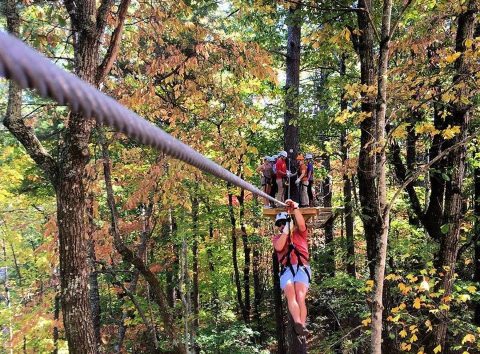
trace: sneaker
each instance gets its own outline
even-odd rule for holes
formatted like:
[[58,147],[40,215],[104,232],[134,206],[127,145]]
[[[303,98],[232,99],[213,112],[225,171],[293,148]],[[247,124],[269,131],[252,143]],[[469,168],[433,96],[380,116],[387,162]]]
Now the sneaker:
[[300,323],[294,323],[294,329],[297,336],[304,336],[308,333],[305,327],[305,326]]

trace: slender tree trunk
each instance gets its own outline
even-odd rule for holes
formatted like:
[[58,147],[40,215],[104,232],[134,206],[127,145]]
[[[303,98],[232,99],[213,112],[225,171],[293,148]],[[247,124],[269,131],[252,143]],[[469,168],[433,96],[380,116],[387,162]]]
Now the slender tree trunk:
[[[259,330],[261,326],[260,313],[260,306],[262,299],[262,293],[260,275],[261,254],[260,253],[260,242],[256,241],[253,245],[253,272],[254,294],[254,299],[253,318]],[[260,226],[259,221],[260,216],[257,217],[256,212],[253,221],[253,226],[255,230],[256,235],[258,235],[258,231]],[[254,197],[255,203],[255,209],[258,210],[258,197],[256,196]]]
[[392,0],[384,0],[383,8],[381,38],[378,71],[378,86],[376,112],[376,148],[381,150],[377,155],[378,200],[379,204],[378,206],[380,215],[380,228],[376,230],[377,247],[378,253],[376,257],[375,267],[374,288],[374,296],[372,310],[372,315],[371,352],[377,354],[381,354],[382,350],[383,303],[383,292],[388,240],[389,222],[389,213],[386,209],[387,203],[386,176],[386,143],[385,136],[386,128],[387,88],[388,69],[390,40],[390,27],[392,7]]
[[240,311],[242,314],[244,321],[247,322],[245,307],[242,298],[242,292],[241,288],[239,271],[238,267],[237,248],[236,220],[235,218],[233,204],[233,196],[229,191],[228,197],[229,209],[229,213],[231,225],[232,249],[232,259],[234,270],[234,274],[236,290],[237,299]]
[[[333,219],[334,218],[330,217],[325,224],[324,228],[325,232],[325,238],[326,252],[325,263],[322,268],[330,276],[334,276],[335,272],[335,259],[333,242],[334,238],[333,231]],[[328,174],[323,183],[324,185],[323,189],[324,193],[323,202],[324,207],[328,208],[332,208],[332,196],[333,192],[332,183],[332,178],[330,174]],[[324,165],[326,169],[329,173],[331,169],[330,162],[330,156],[325,154]]]
[[244,287],[244,312],[243,316],[246,322],[250,322],[251,305],[250,296],[250,268],[251,250],[248,239],[245,222],[245,211],[244,200],[245,192],[242,188],[240,195],[236,197],[239,201],[240,207],[239,216],[240,226],[242,234],[242,240],[244,255],[243,283]]
[[298,125],[299,111],[299,104],[298,100],[299,96],[300,59],[301,43],[301,26],[302,22],[300,5],[296,4],[291,4],[288,15],[287,20],[288,27],[287,44],[286,71],[285,100],[285,104],[286,108],[284,116],[284,147],[287,152],[292,151],[291,158],[295,159],[299,151],[299,129]]
[[171,209],[169,209],[168,222],[168,238],[172,246],[172,251],[175,256],[170,267],[167,270],[166,276],[167,280],[167,301],[170,308],[173,308],[176,300],[177,300],[178,280],[179,264],[178,259],[179,250],[178,252],[178,247],[175,243],[174,238],[176,235],[177,227],[175,219],[173,213]]
[[[474,277],[473,281],[480,283],[480,167],[474,168],[474,211],[475,219],[475,232],[474,239],[475,237],[474,250]],[[476,326],[480,326],[480,301],[476,299],[475,304],[475,309],[473,322]]]
[[[448,231],[441,239],[438,271],[442,274],[440,283],[437,287],[443,291],[442,304],[451,295],[454,279],[460,233],[462,214],[463,199],[461,194],[465,175],[465,167],[466,149],[463,144],[448,155],[447,163],[452,169],[450,177],[446,184],[445,193],[445,214],[444,221],[448,227]],[[471,71],[465,59],[466,43],[467,38],[472,40],[475,22],[475,16],[478,11],[478,1],[470,0],[465,11],[458,18],[458,26],[456,38],[456,52],[462,53],[455,63],[456,74],[453,79],[454,82],[460,82],[471,75]],[[461,132],[445,145],[451,146],[465,139],[470,121],[470,106],[460,100],[451,104],[446,121],[453,126],[459,126]],[[440,310],[440,315],[434,318],[436,325],[433,330],[433,347],[440,346],[445,349],[448,325],[448,310]],[[471,94],[466,85],[458,90],[457,96],[469,98]]]
[[175,324],[169,310],[167,299],[166,295],[156,275],[149,269],[142,258],[138,256],[124,244],[120,234],[118,222],[119,217],[115,200],[111,178],[111,172],[110,159],[108,149],[102,129],[99,129],[98,133],[100,142],[102,149],[102,153],[104,173],[104,177],[107,195],[107,201],[111,214],[111,231],[113,238],[115,248],[121,255],[124,262],[131,264],[139,271],[147,282],[153,294],[153,297],[159,308],[160,315],[163,321],[166,334],[171,341],[175,351],[178,353],[185,353],[185,347],[176,341],[176,329]]
[[199,227],[199,200],[197,196],[194,196],[191,201],[192,203],[192,226],[193,232],[192,255],[192,269],[193,273],[192,296],[193,318],[191,331],[192,333],[192,343],[195,353],[199,353],[200,349],[196,342],[196,334],[199,328],[199,278],[198,249]]
[[[7,262],[6,243],[4,239],[2,241],[2,246],[4,262],[4,280],[5,300],[6,306],[9,310],[11,307],[10,293],[9,282],[9,274],[8,269]],[[11,354],[13,354],[12,339],[13,341],[13,332],[12,323],[10,322],[7,329],[8,333],[8,344],[9,350],[7,351]]]
[[54,349],[52,353],[54,354],[58,354],[58,347],[59,333],[58,324],[60,317],[60,302],[61,298],[60,294],[59,289],[57,289],[54,300],[54,320],[55,324],[53,330],[53,337]]
[[280,286],[280,279],[279,277],[280,267],[277,256],[275,252],[273,252],[272,259],[273,291],[275,310],[276,335],[277,341],[277,350],[278,354],[283,354],[287,353],[287,349],[286,344],[283,307],[282,298],[282,292]]
[[[121,353],[126,332],[127,328],[125,322],[128,317],[128,313],[124,310],[122,313],[118,330],[118,338],[114,348],[116,353]],[[149,238],[151,229],[144,232],[142,232],[140,243],[137,250],[137,256],[143,259],[145,256],[147,245]],[[135,295],[140,273],[138,269],[135,269],[130,283],[128,287],[125,290],[131,298],[133,303],[134,295]],[[122,299],[122,303],[124,302]]]
[[89,286],[90,290],[90,300],[92,311],[92,320],[97,343],[100,345],[101,341],[101,314],[100,299],[98,277],[97,269],[96,265],[95,244],[94,234],[95,230],[93,211],[93,205],[94,197],[91,193],[89,196],[87,210],[89,223],[88,257],[88,262],[90,269],[90,282]]

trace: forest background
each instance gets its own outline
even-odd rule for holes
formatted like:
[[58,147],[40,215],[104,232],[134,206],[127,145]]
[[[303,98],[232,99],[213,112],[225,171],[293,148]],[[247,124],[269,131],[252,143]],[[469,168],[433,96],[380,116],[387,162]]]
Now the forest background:
[[[2,27],[118,101],[244,179],[258,185],[261,177],[255,172],[262,156],[290,150],[315,154],[317,205],[334,208],[330,219],[309,224],[313,282],[309,295],[308,347],[311,353],[480,353],[480,167],[477,118],[480,44],[479,1],[411,0],[307,1],[163,1],[101,0],[27,1],[5,0],[0,3]],[[262,200],[137,143],[51,101],[2,80],[0,102],[4,125],[0,125],[0,215],[1,351],[31,353],[164,352],[215,353],[296,352],[287,331],[285,305],[281,306],[270,237],[273,232],[271,221],[262,218]]]

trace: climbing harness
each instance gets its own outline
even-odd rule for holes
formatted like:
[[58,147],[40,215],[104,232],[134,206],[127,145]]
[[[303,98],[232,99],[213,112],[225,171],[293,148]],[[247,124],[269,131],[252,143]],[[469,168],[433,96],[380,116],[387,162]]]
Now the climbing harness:
[[[308,278],[309,284],[311,281],[310,273],[304,263],[303,264],[302,257],[305,262],[307,262],[310,260],[302,254],[295,246],[293,239],[293,228],[290,227],[289,230],[288,244],[288,248],[287,252],[283,255],[279,261],[281,266],[280,277],[284,274],[287,269],[289,269],[294,277],[299,270],[303,270],[306,274]],[[297,270],[295,271],[293,266],[291,262],[291,256],[292,250],[297,258]],[[292,212],[288,211],[289,219],[294,223],[294,217],[293,219],[291,213]],[[285,264],[282,263],[286,260]]]
[[74,75],[59,68],[37,51],[29,47],[18,39],[0,30],[0,76],[13,80],[22,88],[36,88],[41,96],[52,98],[60,104],[68,104],[73,112],[77,113],[81,112],[87,117],[94,117],[98,123],[107,125],[144,144],[154,148],[224,180],[230,183],[283,206],[287,205],[272,197],[204,156],[164,131],[123,106],[116,101],[80,79]]

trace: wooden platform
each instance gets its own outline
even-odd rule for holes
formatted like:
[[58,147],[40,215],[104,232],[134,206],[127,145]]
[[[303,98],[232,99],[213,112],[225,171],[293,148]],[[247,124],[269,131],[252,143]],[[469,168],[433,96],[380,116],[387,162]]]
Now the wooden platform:
[[[332,215],[332,208],[316,207],[308,207],[306,208],[301,208],[299,209],[307,222],[310,218],[318,216],[319,221],[325,221],[329,219]],[[263,208],[263,216],[268,217],[274,219],[277,214],[281,212],[285,211],[285,208]]]

